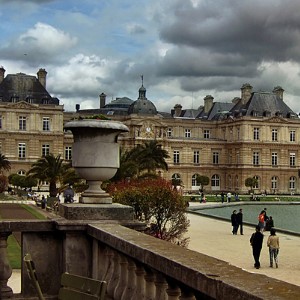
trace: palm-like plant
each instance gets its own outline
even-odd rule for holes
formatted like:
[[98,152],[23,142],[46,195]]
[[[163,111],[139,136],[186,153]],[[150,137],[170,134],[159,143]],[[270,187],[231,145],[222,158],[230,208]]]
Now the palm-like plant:
[[6,155],[4,155],[0,153],[0,172],[1,174],[3,170],[8,171],[11,169],[11,165],[10,163],[5,156]]
[[155,169],[161,169],[168,170],[168,166],[165,159],[169,157],[167,150],[162,149],[160,144],[155,140],[147,142],[146,141],[143,145],[139,145],[129,151],[121,152],[120,159],[120,167],[117,172],[111,181],[117,181],[123,179],[129,178],[150,177],[155,177]]
[[63,164],[63,160],[59,154],[56,158],[53,154],[50,154],[40,159],[32,165],[32,167],[27,173],[28,176],[35,178],[39,180],[39,182],[45,181],[49,182],[49,191],[50,197],[55,197],[58,191],[57,186],[57,182],[62,182],[62,178],[64,178],[64,175],[70,166]]
[[150,173],[158,169],[168,170],[168,165],[164,159],[169,158],[168,152],[166,150],[162,149],[161,145],[155,140],[150,140],[152,141],[146,142],[144,144],[137,147],[136,158],[137,159],[139,163],[139,167],[140,171],[147,171],[147,173]]

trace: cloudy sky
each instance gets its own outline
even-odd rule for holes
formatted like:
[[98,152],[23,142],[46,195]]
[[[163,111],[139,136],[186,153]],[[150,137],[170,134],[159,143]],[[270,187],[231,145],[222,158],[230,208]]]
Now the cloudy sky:
[[0,63],[6,70],[6,74],[23,73],[35,75],[39,68],[45,68],[47,72],[47,89],[52,96],[58,97],[67,111],[75,110],[75,104],[80,103],[82,108],[97,108],[99,104],[99,94],[103,92],[107,95],[107,102],[118,97],[126,96],[136,101],[143,73],[148,99],[152,101],[160,111],[168,111],[178,103],[182,104],[184,108],[196,108],[203,104],[203,98],[210,93],[216,101],[228,102],[240,95],[240,88],[245,83],[250,83],[255,91],[272,91],[274,87],[279,85],[285,90],[284,100],[296,112],[300,112],[300,1],[296,0],[213,0],[50,0],[0,0]]

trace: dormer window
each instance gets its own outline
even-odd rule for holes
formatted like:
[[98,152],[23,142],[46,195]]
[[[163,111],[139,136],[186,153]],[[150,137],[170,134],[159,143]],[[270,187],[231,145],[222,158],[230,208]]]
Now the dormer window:
[[11,98],[11,102],[13,103],[17,103],[19,101],[19,97],[18,96],[14,94]]

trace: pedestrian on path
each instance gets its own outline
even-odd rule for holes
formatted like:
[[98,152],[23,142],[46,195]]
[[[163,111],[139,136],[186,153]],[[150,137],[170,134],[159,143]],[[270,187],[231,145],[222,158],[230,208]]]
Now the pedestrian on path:
[[260,267],[260,262],[259,260],[263,242],[263,237],[265,236],[261,233],[259,224],[256,227],[256,231],[252,234],[250,239],[250,243],[252,247],[253,255],[255,263],[254,262],[254,267],[257,269],[261,268]]
[[258,217],[258,226],[260,227],[260,231],[263,232],[265,227],[265,214],[266,214],[265,210],[262,210]]
[[237,232],[239,228],[240,230],[240,234],[243,235],[243,213],[242,209],[239,209],[239,212],[237,214],[237,221],[238,225]]
[[269,248],[270,266],[271,267],[273,267],[273,258],[274,260],[276,268],[278,268],[278,262],[279,244],[279,238],[280,237],[276,236],[276,232],[275,228],[271,228],[270,231],[270,236],[269,236],[267,241],[267,245]]
[[231,198],[232,196],[231,192],[228,192],[227,195],[227,202],[230,203],[231,202]]
[[237,234],[238,226],[237,217],[236,210],[233,210],[233,212],[231,216],[232,230],[232,234],[235,235]]

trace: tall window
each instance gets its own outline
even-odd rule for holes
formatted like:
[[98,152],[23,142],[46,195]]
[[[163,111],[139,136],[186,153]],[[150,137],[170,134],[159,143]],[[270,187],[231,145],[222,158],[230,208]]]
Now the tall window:
[[277,152],[272,152],[272,158],[271,156],[272,162],[272,166],[277,166],[278,164],[278,156]]
[[199,150],[195,150],[194,152],[193,161],[194,159],[194,164],[199,164],[200,162],[200,154]]
[[65,159],[67,160],[71,160],[72,158],[72,147],[70,146],[66,146],[65,149]]
[[220,179],[219,175],[215,174],[214,174],[211,179],[211,183],[212,187],[219,187],[220,185]]
[[289,183],[289,188],[291,189],[295,189],[296,187],[296,177],[292,176],[291,178],[290,176]]
[[271,188],[273,189],[277,189],[278,183],[278,178],[275,176],[274,175],[271,179]]
[[278,130],[276,129],[272,129],[272,141],[278,141]]
[[0,114],[0,129],[2,129],[2,116]]
[[42,147],[42,157],[44,157],[50,154],[50,145],[48,144],[43,144]]
[[18,146],[18,157],[21,158],[25,158],[26,156],[26,144],[24,143],[19,143]]
[[194,174],[192,177],[192,186],[198,186],[197,181],[198,174]]
[[26,129],[26,117],[22,116],[19,116],[19,130],[25,131]]
[[190,138],[191,136],[191,130],[189,129],[185,129],[185,136],[186,138]]
[[255,140],[259,140],[260,138],[260,129],[256,127],[253,129],[253,139]]
[[290,133],[290,140],[291,142],[295,142],[296,138],[296,134],[295,130],[291,130]]
[[290,167],[295,167],[296,165],[296,154],[294,153],[290,153]]
[[219,164],[219,153],[217,152],[213,152],[213,164]]
[[168,128],[167,131],[167,137],[172,137],[173,133],[172,135],[172,128]]
[[173,153],[173,160],[174,164],[179,164],[180,162],[180,155],[179,150],[174,150]]
[[260,180],[258,176],[254,176],[253,178],[256,179],[255,185],[253,187],[254,189],[258,189],[259,188]]
[[43,131],[50,131],[50,118],[48,117],[43,117]]
[[209,139],[210,137],[210,130],[205,129],[204,132],[204,139]]
[[259,152],[253,152],[253,165],[257,166],[258,164],[259,166]]

